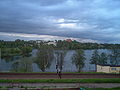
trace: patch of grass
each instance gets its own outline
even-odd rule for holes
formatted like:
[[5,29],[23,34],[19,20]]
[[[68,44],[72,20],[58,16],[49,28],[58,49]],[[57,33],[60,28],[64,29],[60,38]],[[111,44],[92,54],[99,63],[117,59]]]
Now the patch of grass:
[[[1,73],[57,73],[55,72],[17,72],[12,71],[8,72],[0,72]],[[102,72],[61,72],[64,73],[104,73]]]
[[120,83],[120,78],[113,78],[111,79],[0,79],[0,83]]
[[[98,72],[61,72],[64,74],[120,74],[120,73],[110,73]],[[25,73],[29,74],[33,73],[37,74],[35,73],[41,74],[39,73],[43,74],[47,74],[45,73],[50,74],[48,73],[52,74],[56,74],[56,72],[16,72],[13,71],[9,72],[0,72],[1,73],[7,73],[5,74],[10,73]]]
[[112,88],[115,89],[120,90],[120,87],[114,87],[116,88]]
[[65,73],[74,73],[72,74],[76,73],[87,74],[103,74],[105,72],[62,72]]
[[2,86],[1,88],[0,86],[0,90],[6,90],[8,88],[4,86]]
[[83,87],[83,90],[120,90],[120,87],[110,88],[87,88]]

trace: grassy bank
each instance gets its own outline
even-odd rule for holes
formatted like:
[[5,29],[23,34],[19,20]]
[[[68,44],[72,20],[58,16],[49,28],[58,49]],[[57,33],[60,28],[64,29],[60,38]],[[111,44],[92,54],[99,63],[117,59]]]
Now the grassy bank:
[[[67,74],[71,73],[76,74],[76,73],[81,74],[79,73],[84,74],[105,74],[102,72],[61,72],[64,73],[69,73]],[[0,72],[1,73],[57,73],[55,72],[14,72],[10,71],[12,72]],[[114,74],[116,74],[115,72]]]
[[[72,74],[70,73],[75,74],[120,74],[120,73],[110,73],[98,72],[63,72],[61,73],[70,74],[68,73]],[[0,72],[1,73],[43,73],[41,74],[47,73],[51,73],[56,74],[56,72],[14,72],[10,71],[12,72]]]
[[120,83],[120,78],[113,78],[111,79],[0,79],[0,83]]
[[82,88],[80,89],[87,90],[120,90],[120,87],[117,87],[113,88]]

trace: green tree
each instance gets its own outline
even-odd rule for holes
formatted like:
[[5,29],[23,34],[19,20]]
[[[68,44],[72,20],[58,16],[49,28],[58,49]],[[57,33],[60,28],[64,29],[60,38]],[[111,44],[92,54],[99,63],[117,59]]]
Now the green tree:
[[92,56],[90,60],[90,64],[95,64],[95,71],[96,69],[96,65],[99,64],[100,58],[98,51],[99,50],[94,50]]
[[106,54],[107,53],[101,53],[100,56],[99,64],[107,64],[107,60],[108,58]]
[[21,54],[23,57],[27,57],[31,56],[30,52],[32,52],[32,48],[28,46],[24,47],[19,48],[21,49]]
[[86,59],[85,56],[84,51],[82,50],[76,50],[76,52],[73,56],[72,59],[72,63],[74,63],[78,69],[78,71],[79,73],[84,66],[84,60]]
[[112,49],[110,50],[111,52],[110,56],[109,54],[110,59],[110,63],[113,65],[119,65],[120,59],[120,49]]
[[13,60],[14,56],[16,56],[20,55],[20,51],[21,53],[20,49],[16,48],[2,48],[1,51],[1,58],[6,60],[8,62],[12,60]]

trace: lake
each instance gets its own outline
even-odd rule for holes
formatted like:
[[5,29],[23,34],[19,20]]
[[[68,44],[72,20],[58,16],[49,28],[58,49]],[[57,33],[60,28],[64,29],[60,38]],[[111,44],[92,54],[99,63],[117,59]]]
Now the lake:
[[[72,63],[72,57],[75,52],[75,50],[67,50],[63,61],[62,68],[62,72],[77,72],[78,70],[75,65],[75,64]],[[9,72],[13,70],[13,63],[17,61],[19,57],[15,56],[17,57],[14,57],[14,59],[9,61],[8,60],[0,59],[0,71],[3,72]],[[85,61],[85,65],[82,69],[82,71],[88,72],[91,71],[95,71],[95,66],[94,64],[90,64],[90,60],[93,52],[95,50],[84,50],[85,55],[86,59]],[[37,63],[33,62],[31,64],[29,62],[31,61],[24,61],[28,63],[29,63],[26,67],[27,70],[27,68],[29,69],[31,68],[30,72],[42,72],[42,71],[38,65]],[[46,68],[45,72],[56,72],[56,65],[57,63],[55,54],[54,53],[54,58],[55,59],[51,60],[49,68]],[[110,54],[110,51],[106,49],[99,49],[99,51],[98,49],[99,53],[105,52],[106,54]],[[35,58],[37,50],[35,48],[31,53],[33,58],[34,56]],[[63,50],[58,50],[61,51]],[[23,61],[22,63],[24,63]],[[20,67],[22,67],[21,65]]]

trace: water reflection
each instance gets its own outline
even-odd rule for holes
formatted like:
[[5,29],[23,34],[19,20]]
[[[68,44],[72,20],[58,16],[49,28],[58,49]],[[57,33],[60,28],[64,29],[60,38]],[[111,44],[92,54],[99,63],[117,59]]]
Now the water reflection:
[[6,62],[10,62],[13,61],[13,56],[9,56],[9,55],[6,57],[2,57],[2,60],[3,58]]
[[20,72],[32,72],[33,71],[32,68],[33,59],[30,57],[25,57],[18,60],[15,60],[12,65],[11,71]]
[[60,69],[62,72],[64,62],[64,58],[66,55],[66,51],[62,51],[58,50],[60,51],[55,51],[56,63],[56,69]]
[[114,49],[110,50],[111,54],[109,55],[110,57],[110,63],[113,65],[119,65],[120,61],[120,49]]
[[[50,50],[52,49],[44,51],[40,50],[41,51],[37,50],[34,50],[30,53],[32,53],[32,57],[23,57],[25,58],[19,57],[14,57],[14,59],[10,60],[9,59],[6,63],[6,60],[2,59],[0,59],[0,71],[7,71],[24,72],[44,72],[42,71],[47,72],[56,72],[56,64],[58,64],[63,73],[64,72],[76,72],[79,70],[75,67],[77,66],[73,63],[72,62],[72,58],[75,53],[75,50],[69,50],[65,51],[61,50]],[[83,66],[82,71],[93,71],[95,70],[95,66],[94,64],[90,64],[90,60],[93,52],[95,50],[86,50],[84,51],[86,60],[84,61],[85,63],[84,68]],[[101,53],[103,52],[107,54],[107,55],[111,53],[109,50],[97,50]],[[109,65],[110,61],[108,58],[108,63]]]
[[85,65],[84,60],[86,59],[85,56],[84,51],[82,50],[76,50],[76,51],[73,55],[72,59],[72,63],[75,64],[78,70],[78,72],[80,72],[84,66]]
[[49,49],[47,50],[39,50],[37,53],[37,55],[35,59],[35,62],[42,71],[43,71],[44,73],[47,68],[50,68],[51,64],[51,63],[54,57],[53,52],[54,51]]

